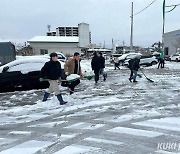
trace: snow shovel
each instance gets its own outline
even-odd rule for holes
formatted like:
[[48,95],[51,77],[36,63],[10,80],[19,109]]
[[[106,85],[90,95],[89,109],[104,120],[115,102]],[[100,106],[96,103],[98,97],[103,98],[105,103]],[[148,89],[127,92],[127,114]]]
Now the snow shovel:
[[138,77],[141,78],[142,78],[142,75],[141,74],[137,74]]
[[154,82],[154,81],[148,78],[142,70],[141,68],[140,70],[148,81],[153,82]]
[[83,77],[85,79],[91,80],[94,76],[95,75],[88,75]]
[[48,79],[46,78],[40,78],[39,81],[41,82],[48,81]]

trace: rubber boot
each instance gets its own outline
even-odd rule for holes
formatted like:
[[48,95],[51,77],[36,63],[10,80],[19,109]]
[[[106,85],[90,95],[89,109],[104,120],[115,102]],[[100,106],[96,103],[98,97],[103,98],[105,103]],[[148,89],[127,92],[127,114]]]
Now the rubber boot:
[[61,94],[57,94],[59,95],[56,95],[58,100],[59,100],[61,106],[62,105],[63,105],[67,103],[67,102],[64,101]]
[[48,96],[49,98],[50,93],[46,92],[45,91],[44,96],[42,101],[44,102],[47,101]]

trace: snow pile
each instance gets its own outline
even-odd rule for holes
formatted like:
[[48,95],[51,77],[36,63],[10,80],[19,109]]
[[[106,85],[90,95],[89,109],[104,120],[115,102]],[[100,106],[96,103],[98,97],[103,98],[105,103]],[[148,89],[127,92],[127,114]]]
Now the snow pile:
[[[29,72],[36,71],[40,71],[42,67],[43,67],[45,63],[49,61],[49,59],[47,58],[40,57],[42,58],[35,57],[32,57],[30,58],[20,58],[11,62],[0,67],[0,73],[2,72],[3,68],[8,66],[10,68],[6,71],[8,72],[19,71],[24,74],[28,73]],[[60,61],[62,69],[63,67],[64,69],[64,62],[62,62]]]
[[81,78],[80,77],[80,76],[76,74],[72,74],[68,76],[67,77],[68,82],[69,81],[73,81]]

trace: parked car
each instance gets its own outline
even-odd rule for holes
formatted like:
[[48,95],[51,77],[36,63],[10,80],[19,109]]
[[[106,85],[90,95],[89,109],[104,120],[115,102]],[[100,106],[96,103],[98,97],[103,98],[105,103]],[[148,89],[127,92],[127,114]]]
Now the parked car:
[[[44,54],[46,55],[39,55],[25,56],[16,56],[16,59],[27,58],[45,58],[50,59],[50,58],[49,54]],[[58,57],[58,60],[64,62],[66,61],[66,57],[61,53],[57,53]]]
[[[64,54],[57,52],[59,62],[60,61],[65,62],[66,60],[66,56]],[[48,54],[48,56],[49,56],[49,55]]]
[[121,56],[123,55],[121,54],[112,54],[110,58],[110,62],[112,62],[113,63],[115,59],[116,59]]
[[143,55],[140,53],[128,53],[126,54],[121,55],[123,56],[118,57],[119,63],[119,64],[123,66],[126,60],[131,59],[136,56],[139,55]]
[[140,61],[140,65],[144,65],[149,66],[156,65],[158,62],[157,58],[154,56],[150,56],[152,55],[148,56],[141,56]]
[[170,61],[170,56],[169,55],[165,55],[164,58],[164,60],[169,61]]
[[178,54],[171,55],[169,58],[170,61],[176,61],[176,62],[180,61],[180,54],[176,53]]
[[[49,59],[47,58],[22,58],[15,60],[0,67],[0,92],[4,92],[11,91],[20,90],[39,89],[46,88],[50,85],[49,84],[47,81],[41,82],[39,81],[40,75],[40,70]],[[62,72],[63,70],[64,63],[60,62],[62,67]]]
[[[152,55],[156,57],[156,59],[160,59],[160,53],[158,52],[154,52]],[[164,60],[169,61],[170,60],[170,56],[168,55],[164,55]]]
[[[158,61],[155,56],[149,55],[151,56],[141,56],[140,61],[140,65],[150,66],[154,65],[158,63]],[[128,61],[131,59],[129,59],[125,61],[124,65],[127,66],[128,65]]]
[[155,52],[151,55],[153,56],[157,57],[155,58],[158,59],[160,58],[160,53],[159,52]]

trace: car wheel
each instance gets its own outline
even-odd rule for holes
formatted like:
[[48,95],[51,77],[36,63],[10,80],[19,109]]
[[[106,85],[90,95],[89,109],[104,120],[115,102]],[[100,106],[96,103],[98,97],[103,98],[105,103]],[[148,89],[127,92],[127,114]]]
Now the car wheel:
[[152,63],[151,61],[151,66],[154,65],[158,64],[156,63],[158,62],[154,61]]

